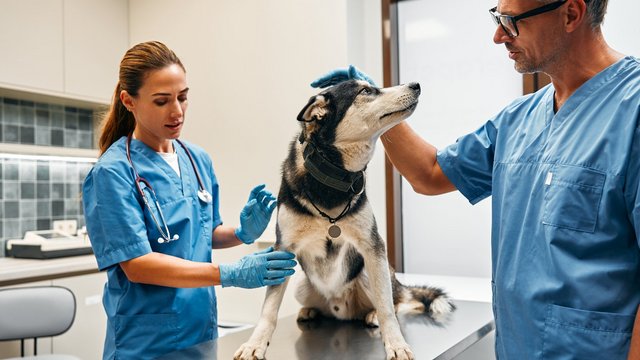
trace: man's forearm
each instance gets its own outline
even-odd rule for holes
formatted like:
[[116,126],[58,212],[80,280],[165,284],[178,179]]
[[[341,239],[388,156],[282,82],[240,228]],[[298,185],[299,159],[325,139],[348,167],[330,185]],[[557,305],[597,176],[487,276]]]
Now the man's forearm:
[[403,122],[386,132],[381,138],[383,144],[386,152],[391,162],[413,187],[416,192],[429,195],[441,194],[455,190],[455,188],[442,172],[436,159],[437,149],[423,139],[407,124]]

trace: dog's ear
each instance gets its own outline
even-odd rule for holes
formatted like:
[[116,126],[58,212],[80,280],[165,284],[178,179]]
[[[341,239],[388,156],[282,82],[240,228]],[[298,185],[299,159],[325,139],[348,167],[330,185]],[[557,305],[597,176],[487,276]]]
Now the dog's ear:
[[323,119],[326,113],[326,109],[327,101],[323,95],[318,95],[311,97],[309,101],[306,106],[302,109],[297,118],[298,121],[307,122],[315,121]]
[[299,139],[301,143],[309,137],[315,130],[319,126],[318,122],[324,119],[327,113],[327,108],[328,100],[322,95],[317,95],[310,98],[309,102],[307,104],[300,112],[297,119],[301,123],[302,129]]

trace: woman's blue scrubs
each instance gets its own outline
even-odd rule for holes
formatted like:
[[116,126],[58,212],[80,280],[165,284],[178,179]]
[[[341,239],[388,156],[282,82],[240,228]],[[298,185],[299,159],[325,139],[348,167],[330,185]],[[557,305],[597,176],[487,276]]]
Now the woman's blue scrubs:
[[444,172],[462,194],[473,204],[492,195],[492,269],[494,314],[497,326],[496,351],[499,359],[626,359],[635,313],[640,301],[640,253],[638,240],[640,233],[640,63],[628,56],[609,67],[582,85],[558,111],[554,114],[554,88],[550,85],[531,95],[520,98],[475,132],[465,136],[438,153],[438,161]]
[[[119,263],[153,252],[161,253],[199,262],[211,262],[212,229],[221,224],[219,209],[218,185],[210,159],[201,148],[187,143],[206,189],[213,195],[213,203],[207,204],[197,198],[198,184],[194,170],[184,149],[174,141],[174,147],[178,154],[181,178],[157,153],[140,141],[132,140],[130,153],[132,161],[141,177],[149,181],[156,194],[171,233],[180,235],[178,241],[158,244],[159,232],[135,185],[135,176],[126,156],[126,137],[122,137],[104,153],[85,179],[83,190],[83,201],[88,233],[100,270],[107,270],[108,280],[104,289],[103,302],[108,318],[104,355],[104,359],[143,359],[152,358],[217,337],[217,313],[214,287],[188,288],[176,288],[133,283],[128,280]],[[150,200],[150,206],[160,220],[154,202]]]

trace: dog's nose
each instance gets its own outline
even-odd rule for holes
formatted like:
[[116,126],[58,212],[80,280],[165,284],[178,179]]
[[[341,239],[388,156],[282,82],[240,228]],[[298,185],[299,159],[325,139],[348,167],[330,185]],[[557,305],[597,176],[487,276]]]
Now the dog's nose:
[[416,82],[413,82],[408,84],[408,87],[413,90],[419,95],[421,92],[420,84]]

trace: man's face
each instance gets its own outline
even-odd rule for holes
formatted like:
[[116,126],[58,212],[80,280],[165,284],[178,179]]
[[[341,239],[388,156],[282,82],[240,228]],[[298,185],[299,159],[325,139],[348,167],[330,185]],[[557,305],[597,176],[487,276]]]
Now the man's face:
[[[516,21],[519,33],[518,37],[513,38],[508,35],[501,26],[497,26],[493,41],[497,44],[505,44],[510,59],[514,60],[514,68],[521,73],[530,73],[548,70],[557,63],[564,47],[566,34],[562,29],[563,10],[566,4],[558,9]],[[535,0],[500,0],[497,6],[497,11],[505,15],[516,16],[541,6],[545,4]]]

